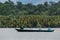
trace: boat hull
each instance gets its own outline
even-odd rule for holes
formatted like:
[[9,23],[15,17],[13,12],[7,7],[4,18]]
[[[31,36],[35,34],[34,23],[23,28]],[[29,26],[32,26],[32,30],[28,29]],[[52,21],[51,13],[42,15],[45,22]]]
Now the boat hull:
[[53,32],[55,30],[27,30],[15,29],[19,32]]

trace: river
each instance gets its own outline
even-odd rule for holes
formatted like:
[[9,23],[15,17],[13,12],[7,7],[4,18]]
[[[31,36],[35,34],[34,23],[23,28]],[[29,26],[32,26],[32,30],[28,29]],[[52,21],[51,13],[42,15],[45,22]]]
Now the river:
[[[0,28],[0,40],[60,40],[60,28],[52,28],[56,31],[52,32],[18,32],[13,28]],[[43,29],[45,29],[44,27]]]

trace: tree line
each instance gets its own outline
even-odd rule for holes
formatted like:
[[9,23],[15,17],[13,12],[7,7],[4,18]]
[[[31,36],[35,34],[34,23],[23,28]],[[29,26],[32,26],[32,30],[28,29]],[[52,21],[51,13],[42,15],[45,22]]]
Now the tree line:
[[44,27],[42,28],[51,27],[60,27],[60,1],[56,2],[58,3],[52,2],[48,2],[50,3],[46,2],[44,4],[40,4],[34,5],[32,3],[24,4],[21,2],[17,2],[17,4],[15,4],[10,0],[9,0],[5,2],[4,3],[0,2],[0,29],[1,27],[4,28],[15,28],[24,27],[33,28],[31,27],[35,28]]
[[5,2],[4,3],[0,2],[0,15],[50,15],[48,16],[56,15],[60,15],[60,1],[56,2],[58,3],[52,2],[48,2],[50,3],[46,2],[43,4],[39,4],[35,5],[31,3],[25,4],[21,3],[23,2],[18,2],[17,0],[17,4],[15,4],[10,0],[9,0]]
[[34,15],[28,15],[24,16],[26,15],[16,16],[8,15],[10,16],[0,16],[0,27],[5,28],[21,28],[19,27],[28,28],[41,28],[39,27],[45,28],[50,27],[55,28],[60,27],[60,16],[46,16]]

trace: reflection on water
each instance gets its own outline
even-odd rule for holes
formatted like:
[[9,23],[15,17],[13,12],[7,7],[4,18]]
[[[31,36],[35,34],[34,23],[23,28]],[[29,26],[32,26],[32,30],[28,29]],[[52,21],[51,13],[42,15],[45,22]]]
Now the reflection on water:
[[0,40],[60,40],[60,28],[54,28],[55,31],[53,32],[18,32],[13,28],[0,28]]

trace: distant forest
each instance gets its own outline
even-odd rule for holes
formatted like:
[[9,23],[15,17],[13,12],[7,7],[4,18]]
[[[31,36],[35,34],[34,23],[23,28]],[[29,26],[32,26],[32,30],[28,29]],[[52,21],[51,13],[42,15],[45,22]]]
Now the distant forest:
[[21,2],[17,2],[16,6],[12,1],[8,0],[10,1],[6,1],[5,3],[1,3],[0,1],[0,15],[50,15],[48,16],[56,15],[60,15],[60,1],[56,2],[58,3],[52,2],[48,2],[50,3],[46,2],[44,4],[40,4],[34,5],[32,3],[24,4]]
[[49,27],[60,27],[60,1],[56,2],[58,3],[54,2],[48,2],[50,3],[46,2],[44,4],[40,4],[34,5],[32,3],[24,4],[21,2],[17,2],[17,4],[15,4],[10,0],[9,0],[5,2],[4,3],[0,2],[0,28],[15,28],[18,27],[16,28],[21,27],[25,28],[23,27],[33,28],[31,27],[35,28],[39,27],[37,28],[42,27],[44,28]]

